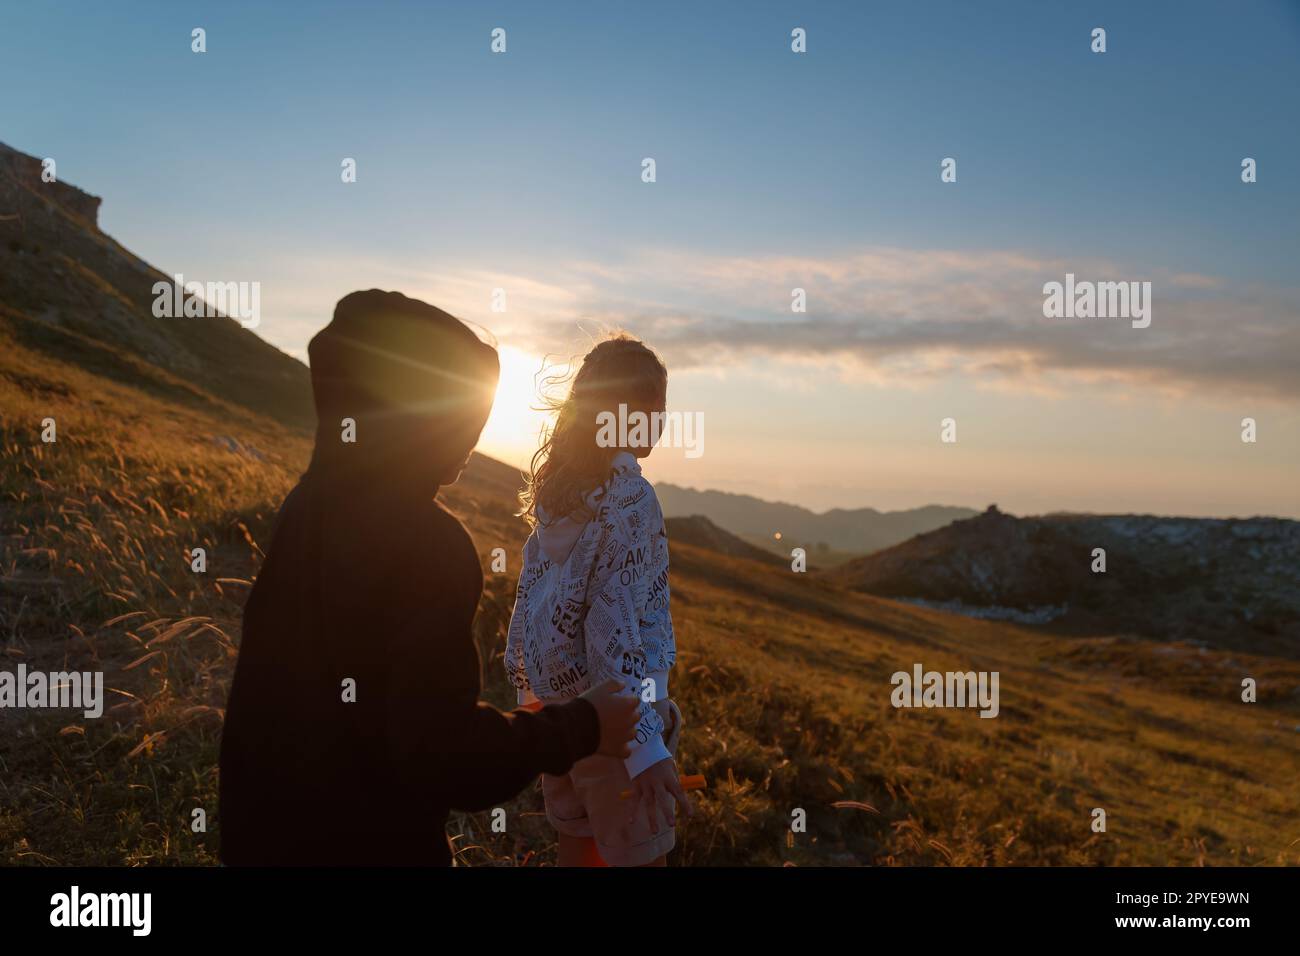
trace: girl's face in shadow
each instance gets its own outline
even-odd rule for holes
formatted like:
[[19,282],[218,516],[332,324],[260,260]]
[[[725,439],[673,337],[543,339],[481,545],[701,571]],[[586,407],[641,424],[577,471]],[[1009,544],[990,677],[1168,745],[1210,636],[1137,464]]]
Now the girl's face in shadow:
[[[642,411],[652,423],[655,415],[662,415],[666,410],[666,392],[653,401],[642,407],[638,405],[637,410]],[[637,459],[641,460],[649,457],[655,446],[651,443],[642,446],[635,446],[625,449],[634,455]]]

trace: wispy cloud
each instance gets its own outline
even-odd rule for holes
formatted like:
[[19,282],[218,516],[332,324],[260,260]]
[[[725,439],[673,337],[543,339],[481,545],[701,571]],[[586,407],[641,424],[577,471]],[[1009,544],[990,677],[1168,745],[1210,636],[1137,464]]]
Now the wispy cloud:
[[[533,262],[497,271],[445,267],[422,274],[388,264],[369,264],[372,285],[383,281],[489,326],[505,341],[538,354],[580,349],[581,332],[621,326],[645,337],[678,369],[704,369],[760,359],[832,365],[840,375],[892,386],[919,386],[959,375],[988,387],[1039,390],[1078,381],[1191,393],[1214,390],[1291,399],[1299,397],[1300,297],[1296,290],[1247,287],[1215,276],[1138,270],[1102,260],[1052,260],[1015,253],[877,248],[825,258],[703,256],[684,252],[649,251],[621,264]],[[1134,329],[1125,319],[1046,319],[1042,312],[1044,282],[1061,281],[1068,271],[1083,281],[1151,281],[1154,313],[1150,328]],[[488,304],[494,287],[506,290],[508,311],[493,314]],[[807,313],[790,311],[794,288],[807,292]]]

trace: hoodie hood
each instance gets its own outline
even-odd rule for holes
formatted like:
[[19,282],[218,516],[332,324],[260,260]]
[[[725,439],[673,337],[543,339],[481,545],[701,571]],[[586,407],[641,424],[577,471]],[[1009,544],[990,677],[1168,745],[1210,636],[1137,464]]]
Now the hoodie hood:
[[499,373],[497,352],[457,318],[431,305],[394,292],[371,290],[349,294],[337,304],[332,321],[312,339],[308,349],[318,424],[310,475],[325,482],[391,493],[408,489],[425,497],[436,493],[438,480],[467,454],[477,440],[490,411]]
[[[556,564],[564,564],[593,516],[605,491],[604,484],[583,497],[588,509],[584,518],[568,516],[551,522],[543,506],[538,505],[537,511],[539,522],[536,529],[539,544],[545,558]],[[626,473],[641,476],[640,464],[633,454],[621,450],[613,458],[611,464],[611,477]]]

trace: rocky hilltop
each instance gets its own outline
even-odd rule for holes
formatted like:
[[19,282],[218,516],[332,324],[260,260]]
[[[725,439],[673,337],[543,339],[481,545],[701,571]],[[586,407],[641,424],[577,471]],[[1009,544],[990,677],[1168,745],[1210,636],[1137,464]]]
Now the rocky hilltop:
[[[1017,518],[991,506],[986,512],[848,563],[831,573],[838,581],[858,590],[889,597],[904,598],[987,617],[1002,617],[1034,623],[1055,622],[1074,629],[1126,630],[1145,636],[1300,657],[1300,523],[1280,518],[1207,519],[1134,515],[1053,515]],[[1093,572],[1093,550],[1105,550],[1106,571]]]
[[[200,392],[261,413],[290,426],[308,428],[315,423],[307,367],[225,316],[194,318],[154,318],[154,284],[172,277],[150,266],[98,228],[99,198],[61,181],[43,182],[41,160],[0,143],[0,318],[22,344],[49,355],[78,362],[119,381],[149,383],[155,391],[188,402],[202,401]],[[166,265],[185,274],[184,261]]]

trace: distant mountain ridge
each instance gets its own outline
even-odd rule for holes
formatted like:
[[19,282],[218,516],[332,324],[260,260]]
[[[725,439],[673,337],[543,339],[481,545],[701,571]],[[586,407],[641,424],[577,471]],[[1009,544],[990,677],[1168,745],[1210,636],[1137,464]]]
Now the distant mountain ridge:
[[662,482],[655,487],[666,517],[702,515],[720,527],[734,534],[770,539],[779,531],[786,546],[812,546],[823,543],[836,550],[867,553],[891,546],[954,521],[975,516],[978,512],[969,508],[934,505],[900,511],[882,512],[872,508],[831,510],[820,514],[796,505],[767,501],[753,496],[717,491],[703,491]]
[[[143,379],[154,392],[193,404],[208,402],[210,396],[258,412],[294,428],[311,429],[315,421],[308,368],[225,316],[194,318],[155,318],[152,311],[154,283],[173,279],[147,264],[101,231],[96,220],[102,200],[64,182],[43,182],[41,160],[0,144],[0,318],[23,346],[66,360],[71,357],[101,374],[133,385]],[[169,263],[175,272],[185,273],[184,263]],[[204,277],[233,281],[243,277]]]
[[[875,554],[856,559],[830,572],[831,578],[854,589],[886,597],[918,599],[930,605],[993,616],[1013,610],[1083,628],[1125,629],[1143,636],[1300,657],[1300,522],[1279,518],[1219,519],[1158,517],[1146,515],[1051,515],[1019,518],[991,508],[979,516],[954,523]],[[1105,573],[1093,572],[1094,548],[1105,550]]]

